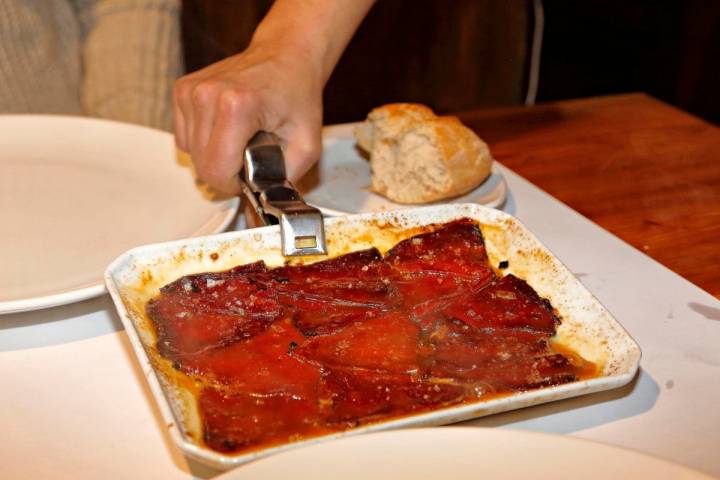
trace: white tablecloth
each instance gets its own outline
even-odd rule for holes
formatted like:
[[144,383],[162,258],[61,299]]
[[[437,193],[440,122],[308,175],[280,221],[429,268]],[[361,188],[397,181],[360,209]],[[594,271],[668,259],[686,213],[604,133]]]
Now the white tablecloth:
[[[720,476],[720,406],[720,302],[507,170],[503,170],[512,194],[504,210],[517,216],[572,270],[638,341],[644,353],[638,378],[622,389],[576,398],[479,419],[465,424],[568,434],[646,452]],[[187,459],[172,445],[108,296],[76,304],[42,311],[0,316],[0,478],[66,478],[71,479],[126,478],[205,478],[218,474]]]

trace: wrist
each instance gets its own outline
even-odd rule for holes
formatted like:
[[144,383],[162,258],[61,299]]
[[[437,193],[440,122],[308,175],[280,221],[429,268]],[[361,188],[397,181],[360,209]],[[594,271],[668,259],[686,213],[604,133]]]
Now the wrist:
[[290,63],[308,71],[324,85],[333,69],[334,63],[329,59],[328,46],[321,36],[308,35],[308,32],[292,32],[287,29],[278,30],[273,28],[266,31],[258,29],[252,39],[248,48],[258,52],[262,52],[267,56],[272,56],[286,63]]
[[318,73],[324,86],[352,35],[374,0],[276,0],[271,9],[256,30],[250,45],[259,48],[269,48],[274,52],[287,53],[292,56],[297,56],[300,61],[308,62]]

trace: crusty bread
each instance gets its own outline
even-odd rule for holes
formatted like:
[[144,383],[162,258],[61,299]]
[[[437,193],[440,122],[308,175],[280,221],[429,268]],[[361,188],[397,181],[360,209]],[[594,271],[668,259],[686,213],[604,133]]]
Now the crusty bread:
[[424,105],[399,103],[386,105],[372,110],[363,124],[356,128],[354,133],[360,147],[369,152],[372,171],[372,189],[393,201],[404,204],[432,202],[465,194],[481,183],[490,173],[492,159],[487,145],[455,117],[438,117]]

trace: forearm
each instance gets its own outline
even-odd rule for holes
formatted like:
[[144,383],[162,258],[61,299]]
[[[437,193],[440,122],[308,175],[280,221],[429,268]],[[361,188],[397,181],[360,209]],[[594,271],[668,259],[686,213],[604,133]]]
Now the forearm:
[[326,82],[355,31],[375,0],[277,0],[254,34],[251,44],[252,47],[283,48],[303,56],[317,68],[322,82]]

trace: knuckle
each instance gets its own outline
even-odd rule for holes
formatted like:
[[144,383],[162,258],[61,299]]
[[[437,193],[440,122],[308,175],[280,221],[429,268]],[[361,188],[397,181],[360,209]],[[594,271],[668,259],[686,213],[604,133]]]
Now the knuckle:
[[193,105],[200,106],[210,105],[217,94],[219,87],[215,82],[209,81],[204,81],[199,83],[192,89],[191,98]]
[[311,159],[315,159],[315,157],[319,156],[322,150],[320,139],[319,138],[315,140],[317,141],[313,141],[306,144],[303,149],[303,153],[306,157],[310,157]]
[[296,156],[293,160],[298,163],[299,166],[305,166],[313,163],[319,159],[321,152],[319,148],[313,148],[308,146],[297,150]]
[[218,103],[220,111],[226,114],[235,114],[252,109],[255,103],[253,95],[245,91],[234,89],[224,89],[219,95]]
[[313,135],[305,139],[296,146],[298,154],[303,160],[313,160],[320,155],[322,151],[321,140],[319,133],[318,135]]
[[176,100],[181,101],[187,98],[189,93],[191,89],[192,81],[186,77],[183,77],[175,81],[173,90],[173,94]]

